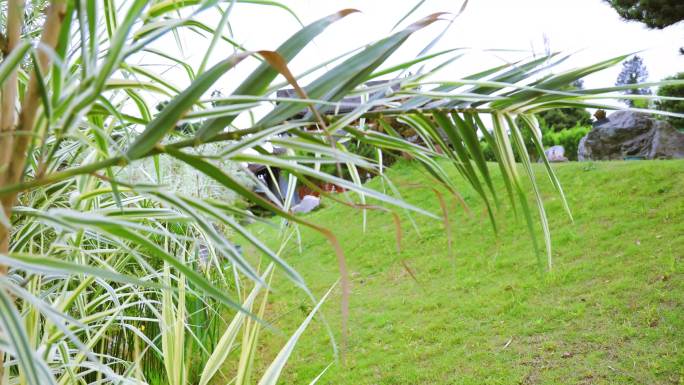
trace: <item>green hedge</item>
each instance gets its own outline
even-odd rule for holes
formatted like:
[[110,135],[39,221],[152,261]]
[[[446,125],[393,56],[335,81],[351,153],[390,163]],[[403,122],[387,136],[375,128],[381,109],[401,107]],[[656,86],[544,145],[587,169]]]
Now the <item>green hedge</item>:
[[[661,100],[656,103],[658,108],[663,111],[679,113],[684,113],[684,100]],[[667,86],[663,86],[659,88],[657,94],[658,96],[677,97],[681,98],[684,97],[684,85],[669,85]],[[684,118],[669,117],[665,118],[677,129],[684,130]],[[681,72],[676,75],[663,80],[684,80],[684,72]]]
[[[557,145],[562,145],[565,149],[565,156],[572,161],[576,161],[579,143],[582,138],[588,134],[592,127],[579,125],[572,128],[559,131],[554,131],[546,127],[542,127],[542,142],[545,148],[548,148]],[[531,131],[525,127],[521,126],[528,154],[530,158],[536,161],[538,156],[532,140]],[[483,140],[482,145],[485,156],[488,161],[495,161],[495,157],[491,147]]]
[[590,126],[575,126],[575,127],[557,132],[551,131],[543,132],[543,139],[542,141],[545,147],[549,147],[557,145],[562,145],[565,149],[565,156],[570,160],[577,161],[578,148],[580,140],[589,133],[592,127]]

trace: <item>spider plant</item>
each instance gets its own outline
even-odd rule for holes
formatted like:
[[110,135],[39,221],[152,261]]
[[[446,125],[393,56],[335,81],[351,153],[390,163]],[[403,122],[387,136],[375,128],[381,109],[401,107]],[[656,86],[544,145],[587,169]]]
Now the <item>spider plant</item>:
[[[210,383],[237,348],[236,372],[221,375],[240,384],[253,383],[259,373],[259,384],[275,384],[293,348],[323,301],[288,263],[287,256],[251,234],[243,219],[256,219],[237,202],[246,201],[281,218],[281,242],[288,242],[299,225],[310,227],[326,236],[338,256],[342,312],[346,314],[350,289],[345,256],[333,233],[289,211],[295,182],[317,188],[316,181],[332,183],[350,191],[340,199],[363,210],[403,211],[439,219],[449,214],[431,212],[404,202],[382,171],[382,157],[371,159],[349,152],[343,143],[352,139],[381,152],[402,152],[424,166],[441,188],[458,197],[458,189],[436,159],[447,158],[486,203],[493,227],[499,201],[479,144],[482,137],[493,149],[505,182],[507,196],[529,228],[535,246],[540,228],[546,251],[546,268],[551,268],[551,239],[543,204],[520,132],[530,129],[549,177],[562,197],[561,186],[544,156],[534,112],[565,106],[603,106],[602,99],[613,98],[617,88],[565,92],[565,85],[622,61],[623,57],[555,75],[540,75],[566,58],[554,54],[490,68],[460,79],[436,82],[426,78],[443,67],[438,58],[453,62],[464,54],[453,50],[422,54],[412,61],[388,64],[388,59],[415,32],[442,19],[442,14],[430,15],[375,42],[294,75],[287,64],[330,25],[352,16],[357,10],[345,9],[304,26],[272,51],[246,51],[230,33],[231,10],[245,4],[274,8],[293,17],[286,5],[266,0],[104,0],[100,1],[68,0],[38,1],[10,0],[3,2],[0,131],[0,384],[170,383]],[[266,328],[265,305],[274,269],[279,270],[309,296],[316,307],[264,372],[257,373],[253,364],[259,337]],[[285,171],[291,178],[284,200],[263,198],[252,187],[261,184],[243,165],[257,163]],[[211,93],[219,81],[239,65],[255,67],[227,97]],[[189,65],[182,55],[182,35],[202,40],[207,47],[200,65]],[[212,184],[210,189],[194,189],[173,182],[179,169]],[[359,168],[383,178],[387,191],[372,190],[361,183]],[[335,114],[338,105],[349,95],[363,95],[350,113]],[[297,98],[273,98],[276,89],[294,87]],[[396,128],[410,126],[422,140],[410,142]],[[234,242],[239,236],[253,252],[247,257]],[[363,84],[381,76],[389,81],[369,88]],[[427,69],[407,77],[399,76],[417,65]],[[231,47],[235,54],[219,58],[219,47]],[[271,144],[287,151],[278,157],[267,150]],[[206,24],[206,14],[216,15],[216,25]],[[252,116],[250,124],[239,123],[238,116]],[[532,204],[524,180],[532,181]],[[265,105],[273,107],[266,115],[257,112]],[[304,86],[300,81],[321,74]],[[351,180],[341,178],[343,167]]]

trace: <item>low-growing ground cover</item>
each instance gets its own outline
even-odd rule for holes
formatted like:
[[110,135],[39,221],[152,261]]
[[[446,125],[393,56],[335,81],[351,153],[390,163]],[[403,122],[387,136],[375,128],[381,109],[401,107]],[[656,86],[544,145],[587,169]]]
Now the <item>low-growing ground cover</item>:
[[[542,274],[523,220],[514,221],[506,204],[499,210],[499,237],[495,236],[484,214],[483,205],[472,190],[464,189],[462,196],[472,211],[468,216],[452,198],[447,197],[454,245],[451,257],[442,221],[414,216],[419,233],[404,219],[401,253],[397,253],[393,216],[379,211],[368,212],[368,230],[364,234],[360,211],[332,203],[306,218],[334,230],[345,251],[353,280],[349,332],[344,365],[333,364],[318,383],[336,384],[684,384],[684,161],[639,162],[573,163],[555,165],[575,219],[573,224],[564,213],[561,201],[546,181],[540,179],[552,230],[554,269]],[[340,278],[334,252],[323,237],[303,229],[301,252],[294,243],[284,254],[317,294],[321,295]],[[308,327],[287,367],[282,383],[308,383],[334,359],[324,326],[319,322]],[[302,292],[290,287],[285,279],[277,277],[268,313],[272,323],[289,335],[313,307]],[[412,162],[401,162],[389,170],[406,200],[439,214],[439,201],[431,188],[415,188],[415,184],[429,185],[429,179]],[[338,293],[324,306],[324,313],[339,342],[341,318]],[[287,337],[273,337],[260,356],[265,360],[275,354]],[[271,229],[255,227],[266,237]]]

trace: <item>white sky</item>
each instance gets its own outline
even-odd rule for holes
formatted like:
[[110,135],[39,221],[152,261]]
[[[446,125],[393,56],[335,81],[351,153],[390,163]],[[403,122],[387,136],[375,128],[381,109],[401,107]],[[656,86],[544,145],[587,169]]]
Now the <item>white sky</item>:
[[[551,50],[577,54],[565,64],[565,68],[590,64],[615,56],[640,50],[650,74],[650,80],[655,81],[684,70],[684,56],[678,54],[678,48],[684,45],[684,22],[662,30],[650,30],[640,23],[622,21],[611,7],[599,0],[471,0],[466,9],[432,52],[457,47],[469,47],[476,51],[453,63],[450,68],[438,77],[445,80],[485,69],[529,54],[532,49],[539,53],[544,53],[544,35],[548,37]],[[303,51],[290,66],[295,73],[344,52],[387,36],[394,24],[416,4],[417,0],[285,0],[281,2],[292,8],[305,24],[344,8],[355,8],[362,11],[334,24],[319,37],[312,46]],[[273,49],[301,27],[285,12],[279,9],[238,3],[229,19],[236,39],[250,50]],[[388,63],[398,63],[412,58],[446,26],[446,22],[439,22],[412,36],[403,48],[390,59]],[[406,21],[404,25],[435,12],[457,12],[462,4],[460,0],[427,0],[425,4]],[[587,79],[584,84],[589,87],[599,87],[613,85],[619,71],[619,66]],[[487,49],[516,49],[529,51],[523,55],[497,52],[476,53]],[[203,52],[193,53],[194,47],[185,52],[189,60],[200,60]],[[224,56],[218,50],[212,59],[219,60]],[[210,25],[215,25],[217,21],[207,20]]]
[[[649,30],[642,23],[622,21],[615,11],[602,0],[471,0],[464,12],[431,52],[460,47],[468,47],[466,54],[435,76],[435,80],[452,80],[508,62],[530,57],[533,51],[539,54],[545,53],[544,40],[546,35],[551,50],[574,54],[571,59],[554,69],[559,71],[591,64],[620,55],[643,50],[642,56],[650,74],[649,80],[656,81],[684,70],[684,55],[679,55],[678,48],[684,46],[684,22],[662,30]],[[416,4],[418,0],[280,0],[297,14],[305,25],[344,8],[355,8],[362,11],[335,23],[325,31],[289,65],[295,75],[344,52],[360,47],[389,35],[392,27]],[[301,27],[295,19],[282,9],[250,4],[237,4],[230,15],[230,23],[234,39],[250,50],[273,50]],[[441,21],[416,33],[387,62],[387,66],[413,59],[447,25],[447,21]],[[182,56],[197,69],[205,53],[209,41],[188,31],[180,34],[184,49]],[[462,0],[427,0],[400,28],[434,12],[456,12],[461,8]],[[221,79],[216,88],[227,94],[254,69],[257,60],[248,59]],[[613,86],[620,70],[619,65],[584,79],[586,88]],[[167,79],[181,88],[189,83],[185,73],[177,67],[166,73]],[[225,58],[234,52],[228,43],[220,43],[214,51],[209,64]],[[214,28],[218,24],[220,15],[211,11],[205,11],[196,18]],[[176,45],[170,35],[156,42],[157,48],[175,51]],[[492,49],[521,50],[525,52],[484,52]],[[441,63],[447,56],[434,60],[433,65]],[[311,78],[300,80],[305,86]],[[150,62],[142,56],[141,62]]]

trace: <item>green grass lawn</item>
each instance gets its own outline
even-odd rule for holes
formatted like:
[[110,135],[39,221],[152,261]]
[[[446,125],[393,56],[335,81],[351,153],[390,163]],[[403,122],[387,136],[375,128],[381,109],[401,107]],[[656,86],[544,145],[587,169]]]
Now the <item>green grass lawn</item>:
[[[462,193],[472,212],[469,217],[450,197],[448,201],[454,244],[453,257],[449,255],[443,222],[415,215],[418,232],[404,219],[401,253],[396,250],[395,228],[391,214],[376,211],[368,213],[368,231],[363,233],[361,211],[331,203],[306,218],[334,230],[344,249],[352,278],[349,334],[344,363],[334,363],[319,384],[684,384],[684,160],[601,163],[572,163],[555,165],[576,221],[570,221],[547,179],[540,179],[552,230],[554,271],[541,272],[523,219],[516,219],[507,204],[497,212],[501,234],[494,236],[477,195],[465,186]],[[323,237],[303,229],[301,253],[294,244],[284,254],[319,297],[339,278],[335,254]],[[335,359],[323,323],[316,322],[306,331],[284,373],[281,383],[307,384]],[[280,274],[274,284],[277,291],[271,298],[268,318],[287,335],[295,329],[313,305]],[[431,189],[411,187],[417,183],[430,187],[430,182],[422,170],[405,161],[388,171],[408,201],[439,214],[439,203]],[[341,316],[339,288],[322,309],[339,341]],[[270,361],[287,337],[270,333],[260,355]]]

